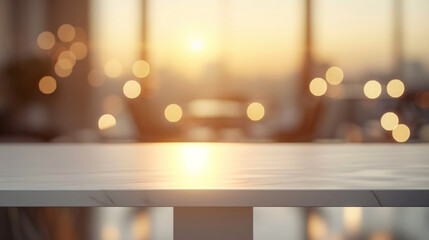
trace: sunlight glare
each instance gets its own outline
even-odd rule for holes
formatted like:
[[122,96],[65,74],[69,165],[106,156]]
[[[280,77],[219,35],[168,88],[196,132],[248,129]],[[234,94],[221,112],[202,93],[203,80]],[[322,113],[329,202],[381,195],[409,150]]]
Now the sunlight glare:
[[200,174],[204,173],[204,169],[207,163],[208,155],[208,151],[207,147],[203,146],[185,146],[187,147],[183,147],[182,151],[183,161],[184,159],[185,168],[188,174]]
[[200,39],[193,39],[189,41],[189,49],[195,52],[198,52],[204,49],[205,47],[205,43]]

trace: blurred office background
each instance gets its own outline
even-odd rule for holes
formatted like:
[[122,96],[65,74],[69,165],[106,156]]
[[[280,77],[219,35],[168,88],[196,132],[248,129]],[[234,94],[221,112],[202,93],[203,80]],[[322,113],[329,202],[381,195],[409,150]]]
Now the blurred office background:
[[[209,0],[205,1],[189,0],[0,0],[0,142],[135,142],[198,141],[221,142],[390,142],[399,144],[429,142],[429,0],[371,0],[351,1],[329,0]],[[255,209],[255,238],[260,239],[428,239],[429,211],[425,209],[297,209],[291,208],[274,210],[268,209]],[[10,226],[8,234],[15,239],[172,239],[172,209],[102,209],[2,209],[2,216]],[[45,222],[50,224],[41,226],[34,222]]]

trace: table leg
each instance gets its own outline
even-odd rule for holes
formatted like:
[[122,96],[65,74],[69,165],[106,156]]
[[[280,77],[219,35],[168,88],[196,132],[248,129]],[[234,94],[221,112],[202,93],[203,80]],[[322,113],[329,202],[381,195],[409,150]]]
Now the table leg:
[[226,240],[253,240],[253,207],[174,207],[174,240]]

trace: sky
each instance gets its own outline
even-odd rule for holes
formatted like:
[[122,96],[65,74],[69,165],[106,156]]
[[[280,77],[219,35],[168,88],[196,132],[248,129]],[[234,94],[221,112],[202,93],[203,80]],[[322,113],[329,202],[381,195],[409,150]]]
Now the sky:
[[[234,76],[245,79],[266,78],[278,79],[297,72],[301,63],[303,36],[303,0],[183,0],[179,1],[167,0],[148,0],[149,10],[148,21],[150,63],[157,69],[169,69],[191,79],[200,79],[207,67],[221,63]],[[332,65],[340,66],[346,74],[358,76],[368,71],[376,71],[388,74],[393,68],[392,41],[392,0],[365,0],[355,1],[333,0],[314,0],[314,56],[316,60]],[[97,26],[96,38],[102,51],[102,61],[119,56],[124,59],[136,57],[132,54],[139,50],[141,45],[137,40],[142,27],[140,14],[141,6],[138,0],[93,0],[93,21]],[[404,0],[404,45],[406,59],[418,60],[429,66],[429,0]]]

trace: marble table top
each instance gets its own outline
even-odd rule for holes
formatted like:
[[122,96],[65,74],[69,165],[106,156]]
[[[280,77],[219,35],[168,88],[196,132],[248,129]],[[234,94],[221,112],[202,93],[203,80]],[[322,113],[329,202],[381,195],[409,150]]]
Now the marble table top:
[[239,143],[129,143],[125,144],[0,144],[0,206],[252,206],[256,207],[299,206],[429,206],[429,144],[319,144]]

